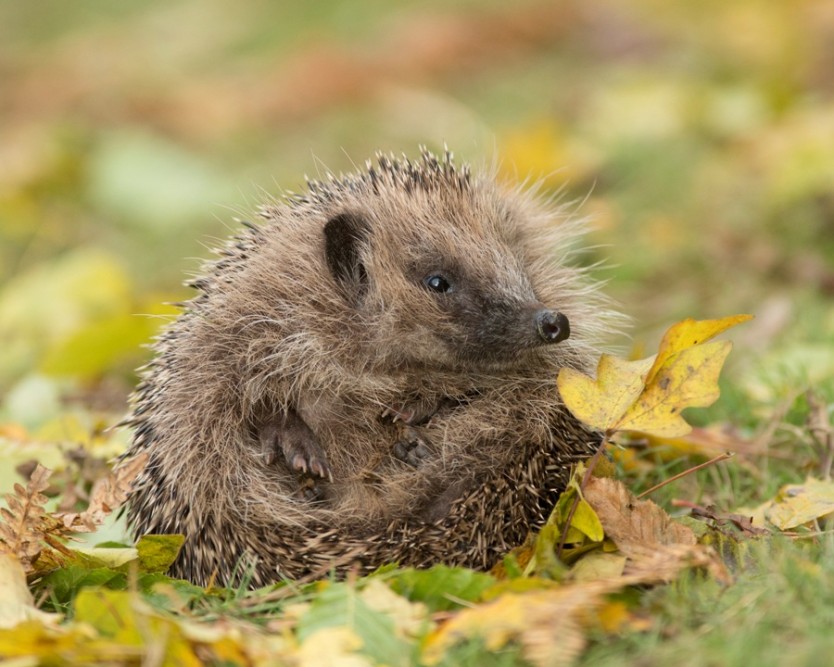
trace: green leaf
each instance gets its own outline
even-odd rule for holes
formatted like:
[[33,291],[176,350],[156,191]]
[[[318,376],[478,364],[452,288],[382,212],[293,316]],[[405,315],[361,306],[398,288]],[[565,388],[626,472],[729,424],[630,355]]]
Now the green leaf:
[[148,573],[139,575],[137,582],[139,589],[147,601],[158,608],[173,611],[178,610],[195,600],[207,598],[206,590],[187,581],[183,580],[173,579],[161,573]]
[[297,636],[302,643],[317,631],[329,628],[346,628],[361,639],[363,645],[357,650],[379,663],[393,666],[410,664],[411,648],[408,643],[396,636],[394,622],[390,616],[373,610],[362,600],[355,588],[345,583],[329,584],[311,604],[309,609],[299,620],[297,628]]
[[446,611],[460,608],[466,602],[475,602],[479,600],[482,593],[497,581],[493,576],[467,569],[438,565],[426,570],[418,570],[411,568],[401,570],[392,578],[387,580],[393,590],[411,600],[425,603],[431,611]]
[[[75,621],[91,626],[100,635],[95,641],[112,640],[118,656],[124,656],[123,661],[113,660],[119,664],[131,664],[143,662],[136,657],[149,656],[151,651],[158,651],[158,664],[165,666],[196,667],[205,663],[198,659],[194,652],[195,645],[185,637],[184,628],[178,620],[156,614],[134,591],[112,591],[99,588],[86,588],[79,593],[75,602]],[[206,647],[210,663],[211,649]],[[128,662],[127,656],[131,656],[133,660]],[[149,638],[154,644],[149,644]]]
[[145,535],[140,538],[136,545],[139,559],[140,571],[147,573],[157,572],[161,573],[167,571],[176,559],[185,539],[184,535]]
[[535,570],[538,575],[548,577],[555,580],[561,580],[567,568],[557,557],[556,553],[561,537],[562,532],[559,526],[552,523],[548,523],[543,527],[536,540],[535,557]]
[[77,565],[71,565],[56,570],[43,577],[37,588],[48,591],[53,602],[59,605],[67,605],[86,587],[106,587],[112,589],[125,589],[127,582],[127,578],[125,574],[106,567],[90,569]]

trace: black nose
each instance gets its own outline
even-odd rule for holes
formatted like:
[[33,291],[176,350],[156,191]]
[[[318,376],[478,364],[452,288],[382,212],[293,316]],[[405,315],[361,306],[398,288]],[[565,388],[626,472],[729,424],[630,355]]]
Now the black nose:
[[553,343],[557,343],[567,339],[570,335],[570,329],[569,322],[564,314],[545,309],[537,312],[535,318],[537,332],[541,340],[548,344]]

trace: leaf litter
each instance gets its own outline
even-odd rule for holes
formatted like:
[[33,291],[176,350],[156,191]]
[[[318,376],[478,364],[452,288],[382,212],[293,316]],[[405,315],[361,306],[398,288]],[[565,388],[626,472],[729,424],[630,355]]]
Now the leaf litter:
[[[0,657],[30,656],[66,664],[104,658],[113,664],[132,664],[139,658],[165,664],[274,664],[276,660],[299,665],[441,665],[464,644],[485,655],[517,648],[528,663],[542,667],[574,664],[594,633],[640,632],[652,628],[652,619],[623,593],[674,582],[685,572],[697,570],[725,587],[733,583],[733,568],[745,558],[738,545],[782,529],[813,528],[834,510],[831,481],[810,478],[802,485],[788,485],[757,513],[770,529],[755,526],[754,514],[722,512],[690,502],[672,503],[689,511],[689,519],[674,518],[654,502],[636,497],[622,482],[612,478],[612,468],[603,453],[611,439],[638,427],[642,438],[685,437],[688,426],[679,413],[686,407],[706,405],[718,396],[717,378],[730,344],[707,342],[748,316],[698,322],[687,320],[669,329],[656,356],[634,362],[603,355],[595,379],[564,370],[558,386],[569,409],[601,433],[598,455],[578,466],[543,530],[513,551],[489,574],[442,566],[421,570],[387,567],[367,577],[294,584],[288,581],[260,591],[206,590],[163,576],[182,543],[182,536],[146,536],[134,547],[108,545],[87,551],[69,547],[74,534],[93,531],[120,505],[145,462],[139,460],[123,465],[95,484],[84,511],[49,511],[45,494],[51,471],[35,466],[26,486],[16,484],[0,523],[0,634]],[[817,410],[815,431],[818,441],[829,436]],[[69,616],[42,611],[51,607]]]

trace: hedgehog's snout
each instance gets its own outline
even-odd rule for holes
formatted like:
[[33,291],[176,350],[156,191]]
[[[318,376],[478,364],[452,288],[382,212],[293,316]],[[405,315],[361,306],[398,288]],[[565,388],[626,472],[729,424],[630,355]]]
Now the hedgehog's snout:
[[570,335],[570,327],[568,319],[564,314],[547,309],[543,309],[535,312],[534,319],[538,336],[543,342],[548,344],[557,343],[566,340]]

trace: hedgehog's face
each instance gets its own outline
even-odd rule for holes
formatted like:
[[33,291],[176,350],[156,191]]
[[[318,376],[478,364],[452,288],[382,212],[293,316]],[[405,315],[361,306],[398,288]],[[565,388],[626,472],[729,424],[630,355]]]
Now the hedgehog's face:
[[[529,350],[545,345],[559,343],[570,336],[569,322],[564,315],[548,308],[537,299],[524,276],[508,265],[489,267],[499,269],[494,272],[484,270],[484,265],[430,260],[416,264],[410,276],[415,289],[424,293],[414,298],[426,302],[425,311],[437,315],[432,320],[427,333],[456,360],[464,361],[467,365],[488,366],[509,364]],[[518,274],[507,279],[506,271]]]
[[[345,213],[332,218],[325,227],[327,265],[344,290],[347,298],[373,322],[369,336],[382,355],[430,367],[490,368],[511,366],[534,350],[563,341],[570,335],[569,321],[564,315],[540,301],[531,286],[522,261],[505,242],[487,230],[439,223],[424,225],[420,233],[407,238],[392,236],[388,224],[383,231],[376,230],[367,216]],[[399,230],[414,228],[412,224],[395,227]]]

